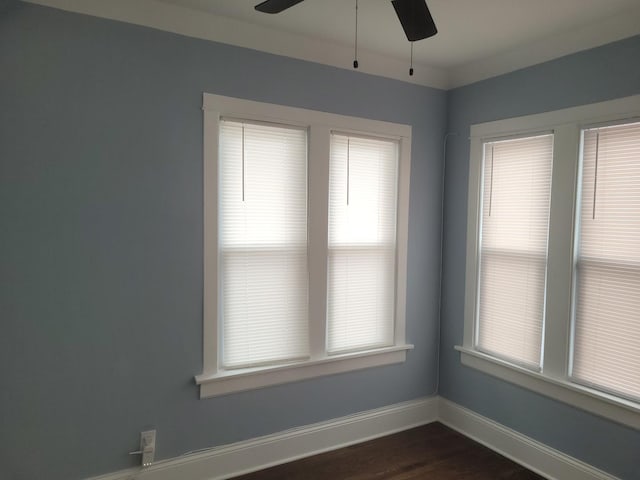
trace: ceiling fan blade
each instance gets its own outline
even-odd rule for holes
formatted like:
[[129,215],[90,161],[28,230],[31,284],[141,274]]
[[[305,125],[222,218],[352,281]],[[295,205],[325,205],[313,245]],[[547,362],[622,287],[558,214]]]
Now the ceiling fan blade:
[[279,13],[303,1],[304,0],[266,0],[255,6],[255,10],[265,13],[274,14]]
[[430,37],[437,33],[437,28],[427,6],[425,0],[392,0],[392,3],[400,22],[409,41],[415,41]]

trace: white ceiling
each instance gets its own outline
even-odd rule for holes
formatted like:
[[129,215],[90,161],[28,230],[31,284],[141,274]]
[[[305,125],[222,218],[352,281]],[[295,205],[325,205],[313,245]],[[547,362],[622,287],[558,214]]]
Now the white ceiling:
[[[630,36],[640,34],[640,0],[426,0],[439,31],[438,35],[414,43],[415,77],[408,77],[410,45],[406,38],[389,0],[359,0],[358,57],[361,71],[442,88],[457,86]],[[279,14],[272,15],[256,12],[253,7],[259,0],[111,0],[31,0],[37,3],[154,27],[189,35],[351,69],[354,52],[355,0],[307,0]]]
[[[428,5],[439,30],[437,36],[414,43],[414,55],[419,62],[437,67],[450,68],[512,49],[563,31],[590,24],[640,5],[639,0],[427,0]],[[258,12],[253,8],[261,0],[160,0],[167,2],[246,22],[349,46],[354,45],[355,0],[307,0],[279,14],[271,15]],[[409,54],[409,44],[389,0],[359,0],[359,43],[361,48],[386,55],[403,58]]]

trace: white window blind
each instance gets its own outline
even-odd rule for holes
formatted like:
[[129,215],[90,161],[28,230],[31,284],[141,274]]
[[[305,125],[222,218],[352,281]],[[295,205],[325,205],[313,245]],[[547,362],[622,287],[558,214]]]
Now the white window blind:
[[219,205],[219,232],[221,299],[222,361],[225,368],[244,367],[285,361],[307,357],[309,352],[308,326],[307,219],[307,131],[294,127],[223,120],[220,124],[219,149],[220,194]]
[[640,122],[583,131],[583,157],[581,210],[579,220],[578,254],[576,260],[576,289],[572,375],[575,380],[628,397],[640,399]]
[[394,339],[396,224],[398,170],[398,142],[393,140],[357,137],[334,133],[331,138],[329,197],[327,350],[332,353],[371,348],[393,344]]
[[480,270],[476,348],[532,368],[540,367],[545,298],[545,289],[553,146],[553,134],[485,143],[484,149],[482,208],[480,242]]

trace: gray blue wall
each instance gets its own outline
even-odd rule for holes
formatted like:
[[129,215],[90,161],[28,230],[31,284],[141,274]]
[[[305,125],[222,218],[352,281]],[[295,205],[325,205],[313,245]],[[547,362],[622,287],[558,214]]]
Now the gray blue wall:
[[446,162],[443,271],[443,294],[439,392],[442,396],[553,447],[626,479],[640,479],[640,432],[618,425],[462,366],[459,357],[453,346],[462,344],[464,303],[468,170],[469,154],[469,128],[471,124],[571,107],[640,93],[640,35],[632,38],[450,91],[448,98],[448,131],[459,135],[449,137]]
[[[0,0],[0,20],[0,479],[75,479],[128,467],[136,462],[125,454],[137,447],[138,432],[150,426],[158,428],[158,458],[169,458],[187,451],[232,442],[432,394],[436,388],[441,216],[442,141],[446,128],[460,134],[449,139],[445,201],[445,242],[440,384],[441,395],[628,480],[639,478],[640,434],[463,367],[452,347],[462,341],[468,133],[469,124],[640,93],[640,41],[638,37],[459,89],[449,93],[358,73],[6,0]],[[202,351],[202,92],[220,94],[413,125],[407,320],[407,339],[416,345],[405,364],[356,372],[201,401],[192,377],[201,370]]]
[[[224,444],[433,394],[436,388],[441,216],[442,140],[446,115],[446,92],[354,72],[185,37],[141,27],[16,2],[0,12],[0,479],[76,479],[129,467],[137,461],[126,452],[136,449],[140,431],[150,426],[158,429],[158,458],[174,457],[190,450]],[[201,401],[193,377],[202,371],[202,96],[205,92],[408,124],[413,126],[407,318],[407,340],[416,345],[404,364],[355,372]]]

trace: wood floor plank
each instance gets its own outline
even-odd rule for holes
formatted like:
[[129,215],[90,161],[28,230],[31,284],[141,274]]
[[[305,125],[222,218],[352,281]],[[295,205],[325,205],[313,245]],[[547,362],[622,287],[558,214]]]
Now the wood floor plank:
[[422,479],[443,480],[544,480],[540,476],[439,423],[433,423],[402,432],[359,444],[328,452],[239,477],[235,480],[418,480]]

